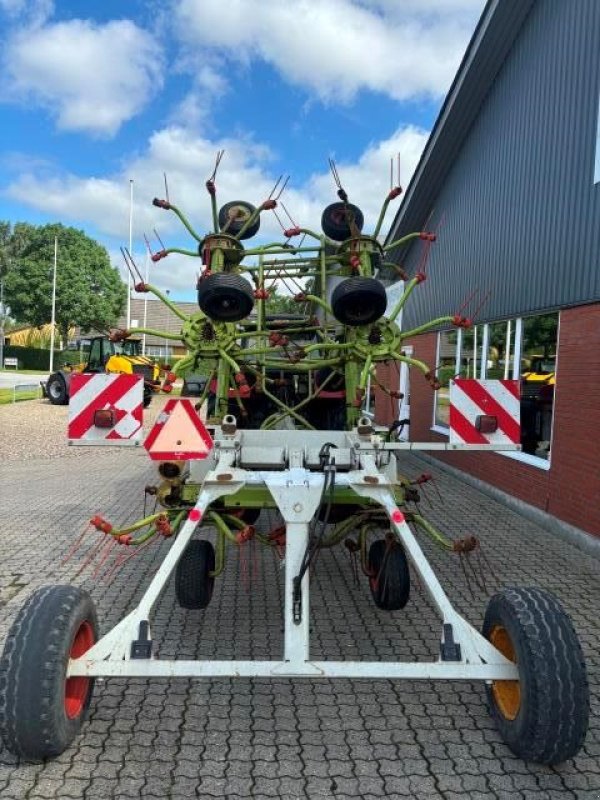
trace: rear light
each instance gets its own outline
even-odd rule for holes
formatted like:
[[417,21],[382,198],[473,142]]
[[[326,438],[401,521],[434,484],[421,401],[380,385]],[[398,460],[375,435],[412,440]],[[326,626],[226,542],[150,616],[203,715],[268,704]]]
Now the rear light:
[[488,434],[495,433],[498,428],[498,421],[496,416],[490,415],[478,415],[475,420],[475,426],[478,431],[484,434]]
[[167,373],[167,374],[166,378],[169,383],[173,383],[177,380],[177,376],[172,372]]
[[101,409],[94,412],[94,426],[98,428],[112,428],[117,424],[115,409]]

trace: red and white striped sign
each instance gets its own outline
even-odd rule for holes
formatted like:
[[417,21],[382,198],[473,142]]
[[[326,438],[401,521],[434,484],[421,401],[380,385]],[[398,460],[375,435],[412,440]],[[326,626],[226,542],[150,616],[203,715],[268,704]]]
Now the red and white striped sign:
[[449,417],[450,443],[485,444],[520,444],[520,397],[519,380],[491,380],[457,379],[450,382],[450,412]]
[[[143,401],[143,377],[139,375],[111,374],[73,374],[70,384],[68,436],[70,444],[139,445],[142,437]],[[102,410],[112,411],[115,424],[111,427],[97,427],[95,413]]]

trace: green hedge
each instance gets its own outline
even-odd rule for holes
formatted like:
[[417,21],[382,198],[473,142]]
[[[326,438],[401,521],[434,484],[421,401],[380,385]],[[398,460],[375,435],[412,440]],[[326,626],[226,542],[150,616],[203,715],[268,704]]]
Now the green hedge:
[[[4,358],[17,358],[19,363],[19,369],[28,370],[48,370],[49,366],[50,350],[31,347],[9,345],[4,347]],[[62,367],[66,364],[74,364],[79,362],[79,355],[78,351],[54,351],[54,369],[58,369]]]

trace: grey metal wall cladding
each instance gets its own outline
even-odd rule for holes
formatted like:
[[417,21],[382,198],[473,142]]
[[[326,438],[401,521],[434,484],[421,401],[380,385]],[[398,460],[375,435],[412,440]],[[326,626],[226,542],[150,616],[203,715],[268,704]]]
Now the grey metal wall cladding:
[[[405,311],[405,327],[457,310],[471,292],[492,293],[479,318],[485,321],[600,300],[600,184],[594,184],[594,167],[600,92],[600,0],[537,0],[488,92],[461,149],[437,193],[433,209],[429,208],[418,224],[424,225],[430,213],[429,230],[441,224],[437,243],[432,247],[428,267],[428,280],[415,291]],[[403,254],[403,264],[412,273],[420,261],[423,243],[419,241]],[[399,214],[400,233],[407,233]]]

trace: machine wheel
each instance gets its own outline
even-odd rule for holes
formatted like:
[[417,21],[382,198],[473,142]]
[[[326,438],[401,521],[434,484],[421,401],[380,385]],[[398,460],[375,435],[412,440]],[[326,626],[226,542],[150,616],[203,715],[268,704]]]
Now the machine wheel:
[[9,631],[0,663],[0,732],[7,747],[11,752],[29,760],[37,761],[58,755],[67,749],[79,732],[87,714],[93,691],[94,678],[66,677],[69,658],[82,656],[97,641],[97,620],[93,601],[88,593],[75,586],[56,585],[39,589],[28,598],[18,614]]
[[153,397],[153,392],[150,390],[144,389],[143,400],[143,407],[146,408],[150,405]]
[[410,575],[408,563],[404,550],[401,544],[395,541],[389,544],[384,538],[371,543],[368,555],[368,566],[373,575],[369,579],[369,587],[376,606],[382,610],[393,611],[404,608],[408,601],[410,593]]
[[354,223],[359,232],[363,229],[364,219],[362,211],[356,206],[352,204],[345,204],[341,202],[337,202],[330,205],[325,208],[322,214],[321,226],[323,231],[327,236],[335,241],[343,241],[353,236],[347,216],[352,215]]
[[199,283],[198,294],[198,303],[202,311],[211,319],[221,322],[237,322],[247,317],[252,310],[254,303],[254,297],[251,285],[246,279],[237,274],[225,273],[215,273],[205,278]]
[[549,593],[535,588],[507,588],[492,597],[487,607],[482,634],[506,657],[518,665],[519,681],[495,681],[486,688],[491,711],[503,740],[517,756],[525,760],[549,765],[558,764],[576,755],[582,745],[587,731],[589,712],[589,694],[586,670],[581,647],[570,619],[557,599]]
[[[224,204],[219,211],[218,218],[219,226],[221,230],[227,226],[225,233],[232,236],[236,236],[256,209],[253,205],[244,201],[234,201]],[[245,240],[254,236],[258,231],[260,227],[260,217],[258,217],[254,223],[248,228],[240,238],[241,240]],[[235,219],[230,219],[230,212],[238,214]]]
[[46,385],[46,390],[48,398],[51,404],[58,405],[64,405],[68,403],[68,393],[66,383],[63,377],[60,373],[55,373],[50,376]]
[[331,297],[331,305],[333,313],[336,319],[343,324],[353,327],[370,324],[381,318],[386,310],[387,298],[383,285],[377,279],[365,277],[351,277],[338,284]]
[[178,603],[183,608],[192,610],[203,609],[208,606],[212,597],[214,585],[214,578],[210,574],[215,568],[215,552],[212,544],[206,540],[192,540],[185,549],[177,565],[175,577],[175,590]]

